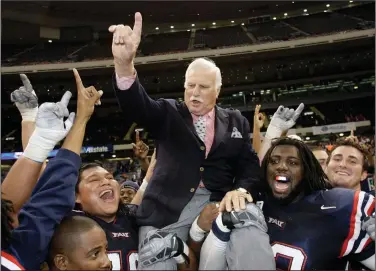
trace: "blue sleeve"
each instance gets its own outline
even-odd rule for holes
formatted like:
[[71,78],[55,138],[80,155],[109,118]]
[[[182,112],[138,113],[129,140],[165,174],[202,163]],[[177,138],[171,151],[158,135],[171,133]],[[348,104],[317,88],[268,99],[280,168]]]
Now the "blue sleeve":
[[49,162],[45,170],[34,189],[30,199],[22,208],[19,215],[19,227],[13,231],[13,239],[10,250],[14,253],[22,265],[27,269],[40,270],[40,264],[44,262],[48,252],[49,243],[54,232],[55,227],[59,224],[66,214],[73,209],[75,201],[75,186],[77,182],[79,169],[81,165],[81,158],[77,154],[65,149],[60,149],[56,157]]

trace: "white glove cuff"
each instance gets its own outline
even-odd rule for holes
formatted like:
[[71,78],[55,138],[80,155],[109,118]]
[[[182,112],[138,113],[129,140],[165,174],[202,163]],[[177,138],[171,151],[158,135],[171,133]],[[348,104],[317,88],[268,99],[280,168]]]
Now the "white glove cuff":
[[143,179],[143,181],[139,189],[140,190],[143,192],[144,192],[148,185],[148,181],[145,180],[147,179]]
[[65,133],[65,131],[53,131],[46,129],[36,127],[32,135],[29,140],[28,144],[24,151],[23,156],[37,162],[42,163],[48,158],[48,155],[53,149],[58,142],[54,140],[47,138],[44,136],[52,133],[56,134],[54,136],[60,138],[60,133]]
[[[180,256],[173,257],[177,264],[181,264],[185,263],[186,260],[185,259],[183,255],[178,255]],[[183,253],[188,256],[189,254],[189,249],[185,242],[183,240],[184,250],[183,248]]]
[[190,229],[189,234],[192,240],[196,242],[200,242],[204,239],[205,235],[206,232],[199,227],[197,223],[198,219],[198,217],[196,217],[196,218],[192,225]]
[[18,108],[22,117],[22,120],[25,121],[30,121],[35,122],[38,111],[38,107],[34,108]]
[[270,140],[272,140],[276,138],[280,138],[282,134],[282,130],[280,128],[273,125],[269,125],[267,131],[265,135],[265,139],[266,138]]

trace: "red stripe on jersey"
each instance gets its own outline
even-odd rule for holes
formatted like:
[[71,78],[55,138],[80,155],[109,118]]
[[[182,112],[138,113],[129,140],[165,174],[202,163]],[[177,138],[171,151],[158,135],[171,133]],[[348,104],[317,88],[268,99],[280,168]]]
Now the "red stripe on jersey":
[[370,207],[366,212],[369,217],[373,212],[374,212],[375,208],[376,199],[374,199],[373,201],[373,205],[372,203]]
[[350,228],[349,233],[343,245],[341,250],[340,257],[343,257],[347,249],[348,244],[354,234],[355,228],[357,210],[359,198],[359,191],[356,191],[354,197],[353,206],[351,215],[350,220]]
[[16,266],[20,268],[20,270],[25,270],[24,268],[18,261],[15,257],[3,251],[1,251],[1,256],[5,258],[9,261],[16,265]]

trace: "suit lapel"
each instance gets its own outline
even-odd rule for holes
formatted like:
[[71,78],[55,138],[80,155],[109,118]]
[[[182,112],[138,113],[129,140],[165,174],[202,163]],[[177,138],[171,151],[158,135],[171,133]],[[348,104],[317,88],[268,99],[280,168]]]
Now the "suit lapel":
[[216,150],[224,140],[228,126],[229,122],[228,113],[223,109],[217,106],[215,108],[215,131],[213,143],[209,153],[209,155]]

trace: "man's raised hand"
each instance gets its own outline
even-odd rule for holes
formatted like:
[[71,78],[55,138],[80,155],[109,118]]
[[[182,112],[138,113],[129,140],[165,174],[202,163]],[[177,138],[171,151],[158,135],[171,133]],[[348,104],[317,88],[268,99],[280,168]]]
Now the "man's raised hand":
[[22,117],[22,120],[26,121],[30,121],[34,122],[38,111],[38,99],[34,90],[29,80],[25,74],[20,74],[20,77],[23,84],[20,88],[16,90],[11,93],[11,101],[15,103]]
[[147,145],[140,139],[139,132],[140,131],[136,130],[136,143],[132,143],[133,149],[133,150],[135,157],[141,160],[146,158],[148,154],[149,150],[149,146]]
[[135,16],[135,20],[134,24],[133,29],[127,25],[110,25],[109,30],[112,34],[113,32],[112,50],[116,72],[120,77],[125,76],[133,76],[134,70],[133,61],[136,55],[137,49],[139,45],[141,40],[142,26],[142,17],[140,13],[136,11]]
[[89,120],[91,116],[94,111],[94,106],[96,105],[100,105],[101,103],[100,99],[103,94],[103,91],[101,90],[98,91],[92,86],[86,88],[83,84],[79,74],[77,70],[73,68],[73,71],[76,83],[77,89],[77,118],[81,118],[85,120]]

